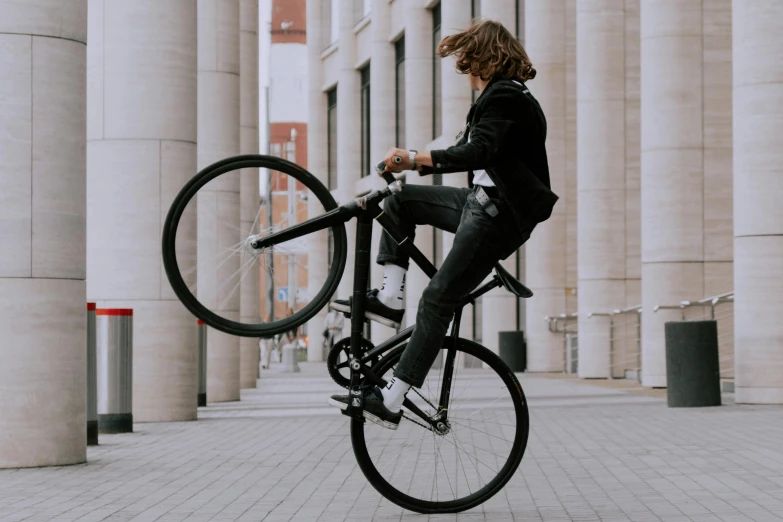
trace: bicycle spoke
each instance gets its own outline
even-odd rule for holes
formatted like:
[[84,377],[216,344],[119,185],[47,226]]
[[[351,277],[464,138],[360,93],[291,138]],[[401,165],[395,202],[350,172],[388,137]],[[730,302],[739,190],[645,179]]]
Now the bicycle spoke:
[[[448,470],[446,470],[445,463],[440,452],[440,444],[438,441],[436,449],[437,453],[437,455],[442,458],[441,459],[441,464],[444,470],[446,479],[453,496],[454,496],[454,491],[452,487],[451,486],[451,482],[449,478]],[[444,437],[443,440],[447,440]]]
[[513,444],[513,441],[510,441],[501,437],[497,436],[476,428],[474,428],[466,424],[461,423],[452,419],[452,422],[464,427],[475,431],[480,432],[485,434]]
[[[480,464],[491,470],[493,473],[497,474],[498,470],[495,469],[483,462],[479,460],[477,456],[474,456],[477,464]],[[455,432],[455,436],[461,445],[468,445],[475,448],[482,449],[469,442],[466,442],[459,438]],[[465,451],[469,456],[471,455]],[[491,452],[490,453],[495,454]]]

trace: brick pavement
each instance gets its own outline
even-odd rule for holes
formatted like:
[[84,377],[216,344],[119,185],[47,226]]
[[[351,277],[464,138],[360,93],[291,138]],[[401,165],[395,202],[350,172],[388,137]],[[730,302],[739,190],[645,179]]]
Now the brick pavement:
[[598,521],[783,521],[783,407],[737,406],[697,409],[668,409],[661,398],[644,396],[632,390],[595,386],[580,381],[521,375],[531,410],[531,436],[521,468],[504,490],[482,506],[458,515],[423,516],[405,512],[381,497],[366,481],[356,465],[350,444],[347,419],[324,404],[327,396],[336,390],[321,364],[303,364],[301,374],[283,375],[274,369],[264,372],[256,390],[242,390],[242,401],[200,408],[198,422],[137,424],[133,434],[101,435],[99,447],[89,448],[87,465],[19,470],[0,470],[0,521],[82,520],[187,521],[345,521],[455,520],[460,521]]

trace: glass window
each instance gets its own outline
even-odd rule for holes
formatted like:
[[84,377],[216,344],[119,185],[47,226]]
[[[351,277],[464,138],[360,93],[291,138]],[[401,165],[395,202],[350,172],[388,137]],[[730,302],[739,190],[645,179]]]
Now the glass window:
[[373,0],[363,0],[363,15],[366,16],[370,14],[371,8],[371,1]]
[[435,228],[433,230],[433,263],[435,267],[439,269],[441,267],[443,260],[443,231]]
[[327,252],[327,256],[328,262],[327,271],[331,270],[334,252],[334,240],[333,233],[331,228],[329,228],[328,235]]
[[360,70],[361,80],[361,131],[360,135],[361,143],[361,155],[362,177],[370,175],[371,171],[370,144],[370,64]]
[[476,299],[473,308],[473,336],[475,342],[480,343],[483,341],[482,329],[483,321],[483,296]]
[[405,38],[403,36],[395,42],[395,80],[396,84],[395,101],[396,123],[396,129],[395,142],[397,147],[402,148],[406,148],[405,139],[405,65]]
[[327,93],[327,124],[328,128],[327,137],[328,142],[327,146],[328,164],[328,179],[327,188],[331,190],[337,188],[337,183],[338,179],[337,172],[337,96],[336,87]]
[[481,16],[481,0],[471,0],[471,17],[473,22],[478,21]]
[[436,52],[441,39],[441,7],[439,3],[433,9],[433,59],[432,63],[433,67],[433,130],[432,140],[438,138],[442,132],[442,117],[441,74],[441,64]]

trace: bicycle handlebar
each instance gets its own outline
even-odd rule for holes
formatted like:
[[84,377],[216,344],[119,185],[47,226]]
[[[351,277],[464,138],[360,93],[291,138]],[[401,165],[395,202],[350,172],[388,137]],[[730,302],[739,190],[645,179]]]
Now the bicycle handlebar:
[[[393,184],[396,181],[392,173],[385,170],[387,165],[382,161],[376,164],[376,169],[383,178],[387,183],[389,185]],[[393,159],[394,163],[398,164],[402,162],[402,158],[399,156],[395,156]]]

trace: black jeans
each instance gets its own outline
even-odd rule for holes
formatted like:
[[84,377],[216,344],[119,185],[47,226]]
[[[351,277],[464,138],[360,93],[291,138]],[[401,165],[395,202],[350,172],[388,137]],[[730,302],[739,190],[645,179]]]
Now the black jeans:
[[[413,386],[421,387],[428,372],[440,350],[455,309],[460,300],[479,285],[489,274],[500,259],[505,259],[525,242],[533,227],[521,234],[515,224],[512,216],[501,200],[493,200],[499,210],[498,216],[490,217],[476,200],[473,189],[437,186],[406,185],[403,191],[385,200],[384,211],[410,240],[414,240],[415,226],[421,224],[430,225],[455,234],[453,245],[437,273],[424,290],[419,304],[414,331],[393,374]],[[409,265],[409,257],[385,231],[382,236],[377,260],[379,264],[392,263],[407,269]]]

